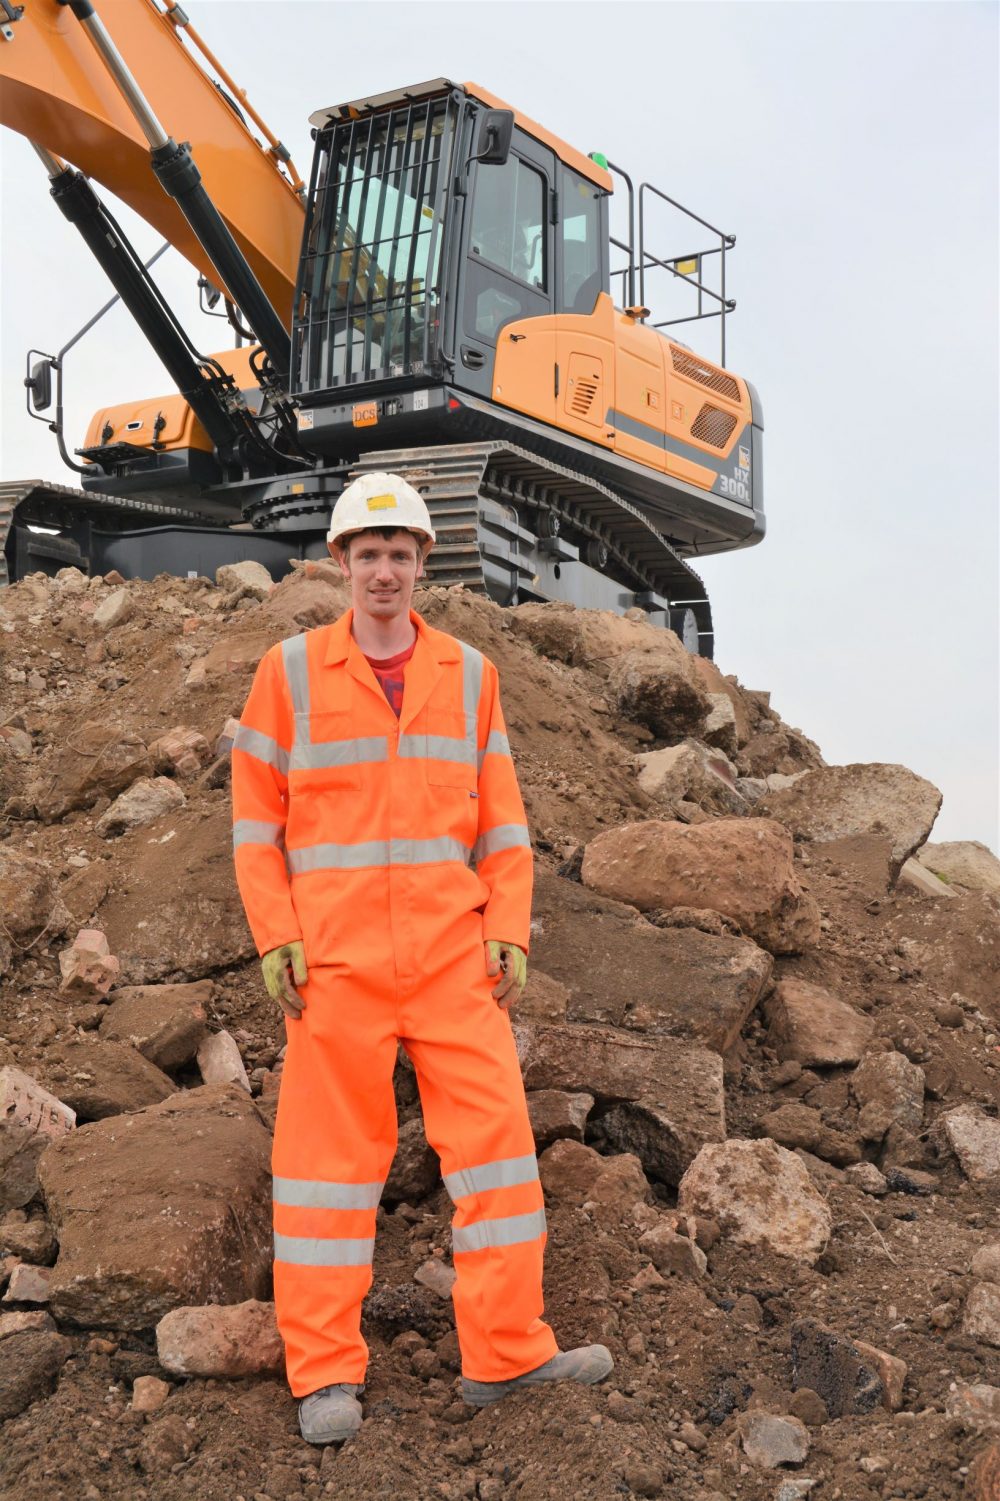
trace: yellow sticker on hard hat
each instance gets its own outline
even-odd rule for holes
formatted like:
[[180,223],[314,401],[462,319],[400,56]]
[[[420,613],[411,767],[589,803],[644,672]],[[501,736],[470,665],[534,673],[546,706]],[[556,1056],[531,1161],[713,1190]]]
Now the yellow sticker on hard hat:
[[383,494],[369,497],[366,503],[369,511],[376,511],[397,508],[398,504],[396,496],[391,494]]

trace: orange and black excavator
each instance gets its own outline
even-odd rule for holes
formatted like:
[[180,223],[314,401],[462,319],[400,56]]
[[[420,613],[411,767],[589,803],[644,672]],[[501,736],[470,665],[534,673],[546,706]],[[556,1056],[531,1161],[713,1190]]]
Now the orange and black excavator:
[[[211,573],[220,563],[255,557],[279,577],[294,557],[324,556],[328,511],[348,479],[374,468],[404,473],[424,494],[438,530],[430,581],[463,584],[505,604],[541,598],[621,611],[637,606],[704,656],[714,652],[709,599],[686,559],[748,546],[763,538],[761,406],[751,383],[725,369],[726,255],[734,240],[594,153],[588,158],[480,87],[441,78],[313,113],[314,158],[308,184],[174,0],[0,0],[0,122],[28,136],[49,175],[51,196],[80,233],[175,384],[177,393],[98,410],[74,460],[62,435],[62,357],[31,350],[26,380],[29,412],[49,423],[82,488],[35,482],[0,482],[0,579],[67,565],[144,577],[161,571]],[[224,304],[238,347],[204,356],[193,345],[91,180],[135,210],[198,268],[203,299]],[[693,219],[714,242],[697,254],[666,258],[647,248],[646,223],[660,201]],[[691,285],[697,313],[653,324],[644,293],[657,274]],[[721,320],[721,362],[696,354],[668,330],[707,315]],[[628,233],[613,235],[608,214],[615,178],[625,193]]]

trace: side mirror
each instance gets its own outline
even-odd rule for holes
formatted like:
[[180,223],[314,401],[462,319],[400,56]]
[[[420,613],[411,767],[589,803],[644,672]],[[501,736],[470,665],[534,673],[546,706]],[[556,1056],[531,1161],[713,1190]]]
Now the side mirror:
[[52,374],[53,362],[49,357],[31,364],[29,377],[25,381],[25,385],[28,389],[31,407],[35,411],[44,411],[50,407],[52,402]]
[[503,166],[508,161],[514,124],[514,114],[512,110],[490,109],[484,115],[480,135],[481,148],[477,155],[477,160],[484,164]]

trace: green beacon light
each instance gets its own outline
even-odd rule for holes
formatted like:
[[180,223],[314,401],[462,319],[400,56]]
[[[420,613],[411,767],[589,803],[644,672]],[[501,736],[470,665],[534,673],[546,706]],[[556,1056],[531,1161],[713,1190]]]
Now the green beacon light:
[[594,151],[589,154],[589,158],[597,165],[607,171],[608,169],[608,161],[606,156],[600,152]]

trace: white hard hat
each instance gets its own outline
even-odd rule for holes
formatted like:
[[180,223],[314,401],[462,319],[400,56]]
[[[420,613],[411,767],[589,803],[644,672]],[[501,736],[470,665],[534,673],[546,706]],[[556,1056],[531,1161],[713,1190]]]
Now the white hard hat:
[[400,476],[382,472],[373,472],[358,477],[345,488],[334,505],[328,535],[328,543],[337,543],[350,534],[383,527],[403,529],[417,533],[433,544],[435,533],[426,504],[416,489]]

